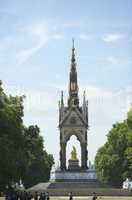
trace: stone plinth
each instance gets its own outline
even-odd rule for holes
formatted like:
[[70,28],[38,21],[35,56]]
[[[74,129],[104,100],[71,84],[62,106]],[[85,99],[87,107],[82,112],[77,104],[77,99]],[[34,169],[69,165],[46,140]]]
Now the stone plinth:
[[76,158],[76,160],[69,159],[68,162],[68,170],[72,171],[76,171],[80,169],[79,164],[79,162]]
[[57,171],[52,171],[51,174],[50,180],[53,181],[71,181],[69,180],[74,181],[82,181],[95,180],[97,179],[95,170],[91,170],[79,171],[67,171],[55,170]]

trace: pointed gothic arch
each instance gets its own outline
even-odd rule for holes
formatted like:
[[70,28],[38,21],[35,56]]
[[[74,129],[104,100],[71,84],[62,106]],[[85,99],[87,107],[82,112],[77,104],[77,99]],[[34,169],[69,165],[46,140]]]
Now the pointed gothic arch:
[[69,164],[69,159],[71,159],[71,152],[73,149],[73,145],[76,149],[78,162],[79,164],[79,168],[81,165],[81,144],[79,140],[77,139],[76,135],[71,135],[69,139],[68,141],[67,139],[66,146],[66,167],[68,170]]
[[61,135],[60,146],[61,144],[60,157],[61,169],[64,170],[66,170],[66,147],[67,143],[70,139],[70,137],[74,135],[76,136],[78,141],[80,142],[81,152],[81,169],[87,169],[87,144],[86,135],[87,133],[83,126],[80,130],[73,129],[73,127],[70,131],[68,127],[67,127],[65,131],[62,131]]

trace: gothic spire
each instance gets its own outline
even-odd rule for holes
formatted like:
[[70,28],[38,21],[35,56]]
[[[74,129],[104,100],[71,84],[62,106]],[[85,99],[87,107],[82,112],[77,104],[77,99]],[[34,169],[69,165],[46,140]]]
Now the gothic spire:
[[79,105],[78,90],[77,75],[76,66],[75,51],[74,42],[74,38],[72,41],[72,53],[71,60],[70,73],[69,88],[69,93],[68,106],[74,105],[77,106]]

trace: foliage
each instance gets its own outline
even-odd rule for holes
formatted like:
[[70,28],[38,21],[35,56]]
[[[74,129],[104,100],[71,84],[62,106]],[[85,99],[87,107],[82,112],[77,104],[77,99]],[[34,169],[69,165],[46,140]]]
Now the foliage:
[[43,143],[43,139],[40,135],[40,131],[38,126],[33,126],[25,127],[23,123],[23,102],[24,96],[9,96],[4,93],[2,86],[2,82],[0,80],[0,187],[3,188],[8,184],[9,185],[12,181],[16,182],[22,178],[28,187],[30,180],[32,185],[41,181],[47,181],[49,178],[49,174],[51,167],[53,163],[53,157],[47,153],[44,147]]
[[27,136],[27,141],[26,146],[27,150],[29,153],[29,155],[31,163],[28,169],[25,174],[24,181],[28,187],[39,182],[43,182],[48,180],[50,175],[50,171],[53,164],[53,156],[47,153],[45,149],[44,151],[43,140],[44,139],[40,136],[39,135],[40,130],[39,130],[38,126],[29,126],[29,127],[26,132]]
[[100,181],[111,184],[117,186],[121,185],[123,181],[126,177],[128,177],[132,178],[132,172],[131,174],[132,168],[132,109],[128,112],[127,119],[122,122],[123,123],[118,123],[114,124],[112,129],[109,132],[107,136],[107,141],[104,145],[104,146],[100,148],[97,152],[95,160],[95,164],[97,173],[97,175]]

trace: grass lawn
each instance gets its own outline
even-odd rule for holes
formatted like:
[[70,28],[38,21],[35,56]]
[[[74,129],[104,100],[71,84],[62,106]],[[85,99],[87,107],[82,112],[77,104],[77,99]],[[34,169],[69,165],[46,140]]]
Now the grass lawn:
[[[105,200],[132,200],[132,197],[98,197],[98,199],[99,199],[102,200],[100,199]],[[73,197],[73,200],[92,200],[92,197]],[[67,200],[70,198],[66,197],[50,197],[51,200]],[[2,197],[0,197],[0,200],[6,200]]]

